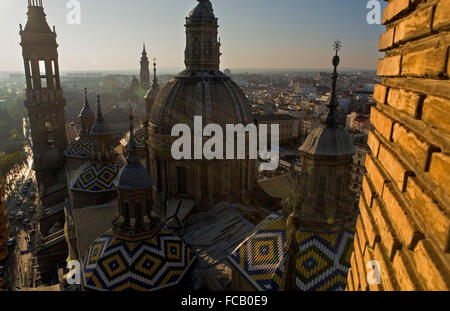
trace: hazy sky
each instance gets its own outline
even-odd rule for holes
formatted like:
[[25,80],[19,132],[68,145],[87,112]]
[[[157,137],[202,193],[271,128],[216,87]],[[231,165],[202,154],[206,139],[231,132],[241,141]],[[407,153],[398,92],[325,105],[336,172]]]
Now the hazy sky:
[[[219,21],[223,55],[221,59],[222,68],[300,68],[304,69],[329,68],[332,42],[338,38],[343,42],[342,68],[375,69],[380,55],[377,51],[379,36],[384,30],[383,26],[366,24],[367,0],[211,0]],[[66,17],[69,11],[66,7],[68,0],[43,0],[49,26],[55,25],[58,37],[61,71],[82,70],[138,70],[142,44],[145,40],[150,57],[157,57],[160,69],[177,70],[184,68],[185,18],[190,10],[198,3],[194,0],[81,0],[81,25],[68,25]],[[27,0],[0,0],[0,30],[1,46],[0,71],[23,71],[19,40],[19,23],[26,24]]]

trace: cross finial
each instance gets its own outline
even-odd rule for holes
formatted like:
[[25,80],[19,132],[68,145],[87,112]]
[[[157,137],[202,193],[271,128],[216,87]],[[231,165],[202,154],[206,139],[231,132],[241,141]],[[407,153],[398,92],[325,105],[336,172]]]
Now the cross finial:
[[333,44],[333,49],[336,53],[336,56],[341,49],[342,47],[342,42],[340,40],[336,40]]

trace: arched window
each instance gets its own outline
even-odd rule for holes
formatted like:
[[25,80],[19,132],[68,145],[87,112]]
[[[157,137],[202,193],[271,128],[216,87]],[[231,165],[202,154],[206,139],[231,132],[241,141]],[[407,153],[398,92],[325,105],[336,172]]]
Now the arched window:
[[210,38],[207,38],[204,45],[204,53],[206,56],[210,56],[212,51],[211,50],[211,45],[212,47],[211,40]]
[[53,146],[55,142],[55,137],[54,130],[51,123],[47,121],[46,123],[45,121],[45,125],[46,139],[47,143],[49,146]]
[[200,39],[197,37],[195,37],[194,40],[194,45],[193,43],[194,49],[194,54],[199,55],[201,54],[201,52]]
[[135,214],[136,224],[136,228],[138,229],[142,227],[143,225],[143,221],[141,205],[140,203],[136,203],[135,207],[135,211],[136,215]]

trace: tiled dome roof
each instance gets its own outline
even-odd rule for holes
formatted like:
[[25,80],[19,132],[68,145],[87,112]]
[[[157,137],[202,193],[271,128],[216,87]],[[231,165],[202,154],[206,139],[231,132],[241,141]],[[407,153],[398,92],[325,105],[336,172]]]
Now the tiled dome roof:
[[[347,231],[335,233],[313,232],[300,229],[296,234],[298,249],[296,263],[296,278],[297,290],[303,291],[322,290],[345,290],[347,283],[347,276],[350,265],[350,258],[353,251],[354,232]],[[264,291],[279,291],[284,268],[286,255],[284,248],[287,238],[287,225],[279,211],[269,216],[255,229],[254,233],[239,246],[235,250],[227,260],[236,271],[257,290]]]
[[92,244],[83,260],[83,274],[85,287],[96,290],[107,291],[155,291],[176,285],[180,282],[195,260],[195,256],[192,250],[180,239],[165,228],[161,228],[153,237],[137,241],[126,241],[118,238],[110,231],[101,236]]

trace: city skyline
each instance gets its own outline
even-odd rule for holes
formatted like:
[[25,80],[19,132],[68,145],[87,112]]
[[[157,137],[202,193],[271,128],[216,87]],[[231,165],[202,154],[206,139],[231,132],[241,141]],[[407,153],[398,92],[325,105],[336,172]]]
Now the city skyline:
[[[331,43],[338,38],[344,42],[342,66],[343,70],[375,70],[380,55],[377,51],[377,41],[384,28],[380,25],[370,25],[365,21],[368,10],[365,3],[356,3],[351,0],[342,1],[338,4],[320,0],[315,2],[286,0],[282,2],[247,0],[242,3],[235,0],[225,2],[213,1],[215,12],[221,26],[219,32],[222,42],[221,69],[228,68],[236,70],[252,69],[259,70],[281,70],[285,69],[306,70],[316,70],[330,67],[329,60]],[[71,25],[67,24],[67,15],[70,10],[65,5],[70,1],[43,0],[50,26],[55,25],[57,30],[62,72],[79,71],[137,71],[140,54],[144,41],[151,58],[156,57],[161,72],[175,72],[184,68],[185,32],[179,30],[183,28],[186,15],[196,2],[192,0],[174,1],[155,0],[146,2],[136,0],[112,4],[102,0],[90,2],[81,1],[81,25]],[[11,47],[4,51],[5,60],[0,67],[0,71],[23,72],[18,33],[20,23],[25,24],[26,1],[18,1],[6,0],[2,12],[9,13],[0,19],[0,27],[5,30],[5,42]],[[104,34],[112,30],[119,38],[113,40]],[[268,18],[274,22],[267,23]]]

